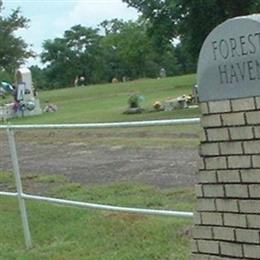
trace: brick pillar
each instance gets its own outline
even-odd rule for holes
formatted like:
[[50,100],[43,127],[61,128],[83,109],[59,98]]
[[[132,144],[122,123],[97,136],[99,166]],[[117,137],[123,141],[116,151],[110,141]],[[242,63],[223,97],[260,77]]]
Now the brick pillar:
[[201,103],[202,119],[202,129],[200,149],[200,154],[201,158],[200,169],[197,177],[196,194],[198,201],[194,220],[192,250],[192,255],[191,259],[195,260],[246,259],[260,259],[260,97],[247,98],[218,101],[212,101]]

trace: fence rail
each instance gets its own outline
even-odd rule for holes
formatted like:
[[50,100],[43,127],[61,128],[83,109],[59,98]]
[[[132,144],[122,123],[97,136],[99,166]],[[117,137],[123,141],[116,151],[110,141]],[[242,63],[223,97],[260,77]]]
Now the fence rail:
[[162,120],[126,122],[100,123],[78,124],[55,124],[23,125],[0,125],[0,130],[6,130],[11,156],[17,192],[13,193],[9,192],[0,192],[0,196],[18,197],[18,201],[22,220],[26,248],[29,249],[32,247],[32,241],[29,226],[25,202],[25,200],[34,200],[57,204],[86,208],[90,208],[99,210],[103,210],[141,214],[182,217],[189,218],[193,218],[193,213],[189,212],[165,210],[151,209],[131,208],[90,203],[46,197],[27,194],[23,192],[18,159],[14,134],[14,130],[33,129],[82,129],[105,128],[134,127],[157,126],[186,125],[197,124],[201,123],[199,118],[190,118],[188,119]]
[[98,123],[76,124],[39,124],[35,125],[31,124],[27,125],[26,124],[22,125],[11,125],[7,124],[3,125],[0,125],[0,129],[55,129],[86,129],[113,128],[123,128],[136,127],[157,126],[161,126],[182,125],[186,125],[199,124],[200,122],[200,118],[188,118],[186,119],[163,120],[140,121],[126,122],[120,122],[102,123]]

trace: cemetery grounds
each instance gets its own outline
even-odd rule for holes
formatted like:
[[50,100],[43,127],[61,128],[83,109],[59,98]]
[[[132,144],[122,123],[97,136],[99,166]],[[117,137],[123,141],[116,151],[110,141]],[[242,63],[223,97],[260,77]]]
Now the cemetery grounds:
[[[23,180],[24,191],[29,193],[89,202],[132,207],[166,209],[188,211],[194,211],[194,200],[193,187],[198,158],[197,151],[199,126],[172,127],[153,127],[129,129],[121,129],[58,131],[38,131],[17,132],[16,136],[18,153]],[[0,258],[7,259],[69,259],[73,257],[77,259],[188,259],[189,253],[191,220],[112,213],[52,206],[43,203],[27,202],[34,248],[29,251],[25,250],[18,209],[16,200],[0,197],[2,231],[0,235]],[[0,136],[1,142],[0,189],[6,191],[14,191],[13,179],[10,174],[11,168],[10,157],[5,136],[2,132]],[[198,116],[198,111],[179,111],[172,113],[168,112],[127,117],[128,121],[151,119],[193,117]],[[80,117],[67,120],[73,116],[64,113],[49,115],[44,114],[40,122],[49,123],[53,121],[68,122],[84,120]],[[53,96],[57,95],[56,102],[60,108],[66,110],[65,100],[73,102],[65,99],[59,101],[59,95],[54,92]],[[37,117],[30,119],[17,120],[13,123],[37,123]],[[114,118],[107,118],[111,121],[122,120],[117,114]],[[96,115],[101,112],[96,108]],[[106,121],[104,116],[100,121]]]

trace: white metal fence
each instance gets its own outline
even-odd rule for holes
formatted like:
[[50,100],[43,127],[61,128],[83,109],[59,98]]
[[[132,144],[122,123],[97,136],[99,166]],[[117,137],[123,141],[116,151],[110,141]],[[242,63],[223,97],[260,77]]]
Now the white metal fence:
[[188,119],[164,120],[145,121],[129,122],[107,123],[72,124],[54,124],[22,125],[0,125],[0,130],[6,130],[11,155],[12,163],[16,186],[16,193],[6,192],[0,192],[1,196],[17,197],[18,199],[22,222],[26,247],[28,249],[32,247],[32,241],[29,226],[25,202],[26,199],[41,201],[44,201],[50,203],[66,205],[85,208],[90,208],[94,209],[112,211],[133,213],[166,216],[170,216],[192,218],[194,213],[188,212],[164,210],[133,208],[114,206],[90,203],[68,200],[46,197],[27,194],[23,192],[22,184],[15,141],[14,130],[23,129],[73,129],[110,128],[135,127],[156,126],[185,125],[198,124],[201,120],[198,118],[192,118]]

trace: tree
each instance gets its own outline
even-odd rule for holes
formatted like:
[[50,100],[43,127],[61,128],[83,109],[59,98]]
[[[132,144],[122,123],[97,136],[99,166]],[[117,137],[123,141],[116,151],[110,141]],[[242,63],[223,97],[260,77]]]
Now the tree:
[[103,22],[102,24],[105,28],[106,35],[103,39],[103,49],[106,50],[104,54],[106,63],[110,65],[110,73],[112,73],[114,77],[121,78],[125,76],[132,78],[147,77],[157,77],[161,67],[164,67],[170,75],[176,74],[176,65],[174,62],[174,49],[172,44],[168,43],[164,46],[163,50],[158,51],[154,44],[153,40],[147,33],[147,24],[141,19],[134,22],[131,21],[125,22],[115,19]]
[[145,32],[140,24],[132,22],[127,22],[121,30],[118,36],[117,44],[116,48],[119,56],[123,63],[125,67],[125,71],[129,77],[133,78],[144,77],[146,76],[145,66],[147,61],[152,59],[151,55],[153,55],[153,52],[151,44],[145,33]]
[[[130,21],[126,22],[121,20],[113,19],[113,20],[101,22],[101,26],[105,29],[105,36],[98,35],[98,29],[87,28],[80,25],[77,25],[65,31],[63,37],[52,40],[46,40],[43,45],[44,50],[41,55],[42,62],[47,64],[46,68],[43,72],[48,80],[50,86],[54,88],[71,86],[77,76],[86,78],[86,83],[93,83],[110,82],[115,77],[120,80],[124,77],[133,79],[143,77],[158,77],[159,72],[162,67],[167,71],[167,75],[175,75],[180,73],[179,69],[175,62],[175,53],[174,46],[169,41],[160,52],[155,46],[154,42],[147,33],[147,25],[142,19],[135,22]],[[40,72],[34,68],[36,74]]]
[[194,61],[196,61],[203,43],[209,33],[219,24],[230,18],[243,15],[247,15],[253,12],[260,12],[260,0],[250,0],[246,1],[240,0],[201,0],[183,1],[179,0],[182,4],[178,15],[178,17],[180,20],[183,13],[184,15],[179,25],[179,33],[183,42]]
[[40,68],[39,66],[35,65],[30,67],[30,70],[32,74],[34,88],[37,90],[38,89],[47,89],[49,85],[46,76],[46,69],[44,68]]
[[143,18],[150,23],[151,26],[149,30],[150,34],[156,39],[157,45],[164,45],[165,41],[169,41],[175,38],[179,37],[182,42],[182,46],[188,51],[193,61],[196,62],[200,49],[205,39],[209,33],[215,26],[229,18],[236,16],[245,15],[260,11],[260,0],[250,0],[246,1],[242,0],[122,0],[130,6],[137,8],[138,11],[142,13]]
[[[18,37],[14,34],[18,29],[27,28],[28,26],[29,20],[22,16],[19,9],[15,9],[8,17],[3,17],[0,13],[0,69],[5,70],[10,73],[13,73],[16,68],[20,65],[24,63],[25,59],[33,56],[33,52],[27,48],[30,47],[26,44],[22,38]],[[2,11],[1,6],[1,1],[0,4],[0,12]]]
[[99,25],[104,28],[105,32],[105,34],[106,36],[110,34],[116,34],[120,33],[125,24],[123,20],[115,19],[111,19],[113,20],[105,20]]
[[99,61],[98,57],[100,54],[100,41],[102,37],[98,34],[98,29],[87,28],[80,25],[77,25],[64,32],[64,38],[56,38],[53,40],[46,40],[43,45],[44,50],[41,57],[43,63],[48,63],[47,70],[46,69],[47,76],[53,86],[59,87],[63,87],[72,85],[76,77],[79,76],[84,77],[88,83],[95,83],[99,75],[96,75]]

